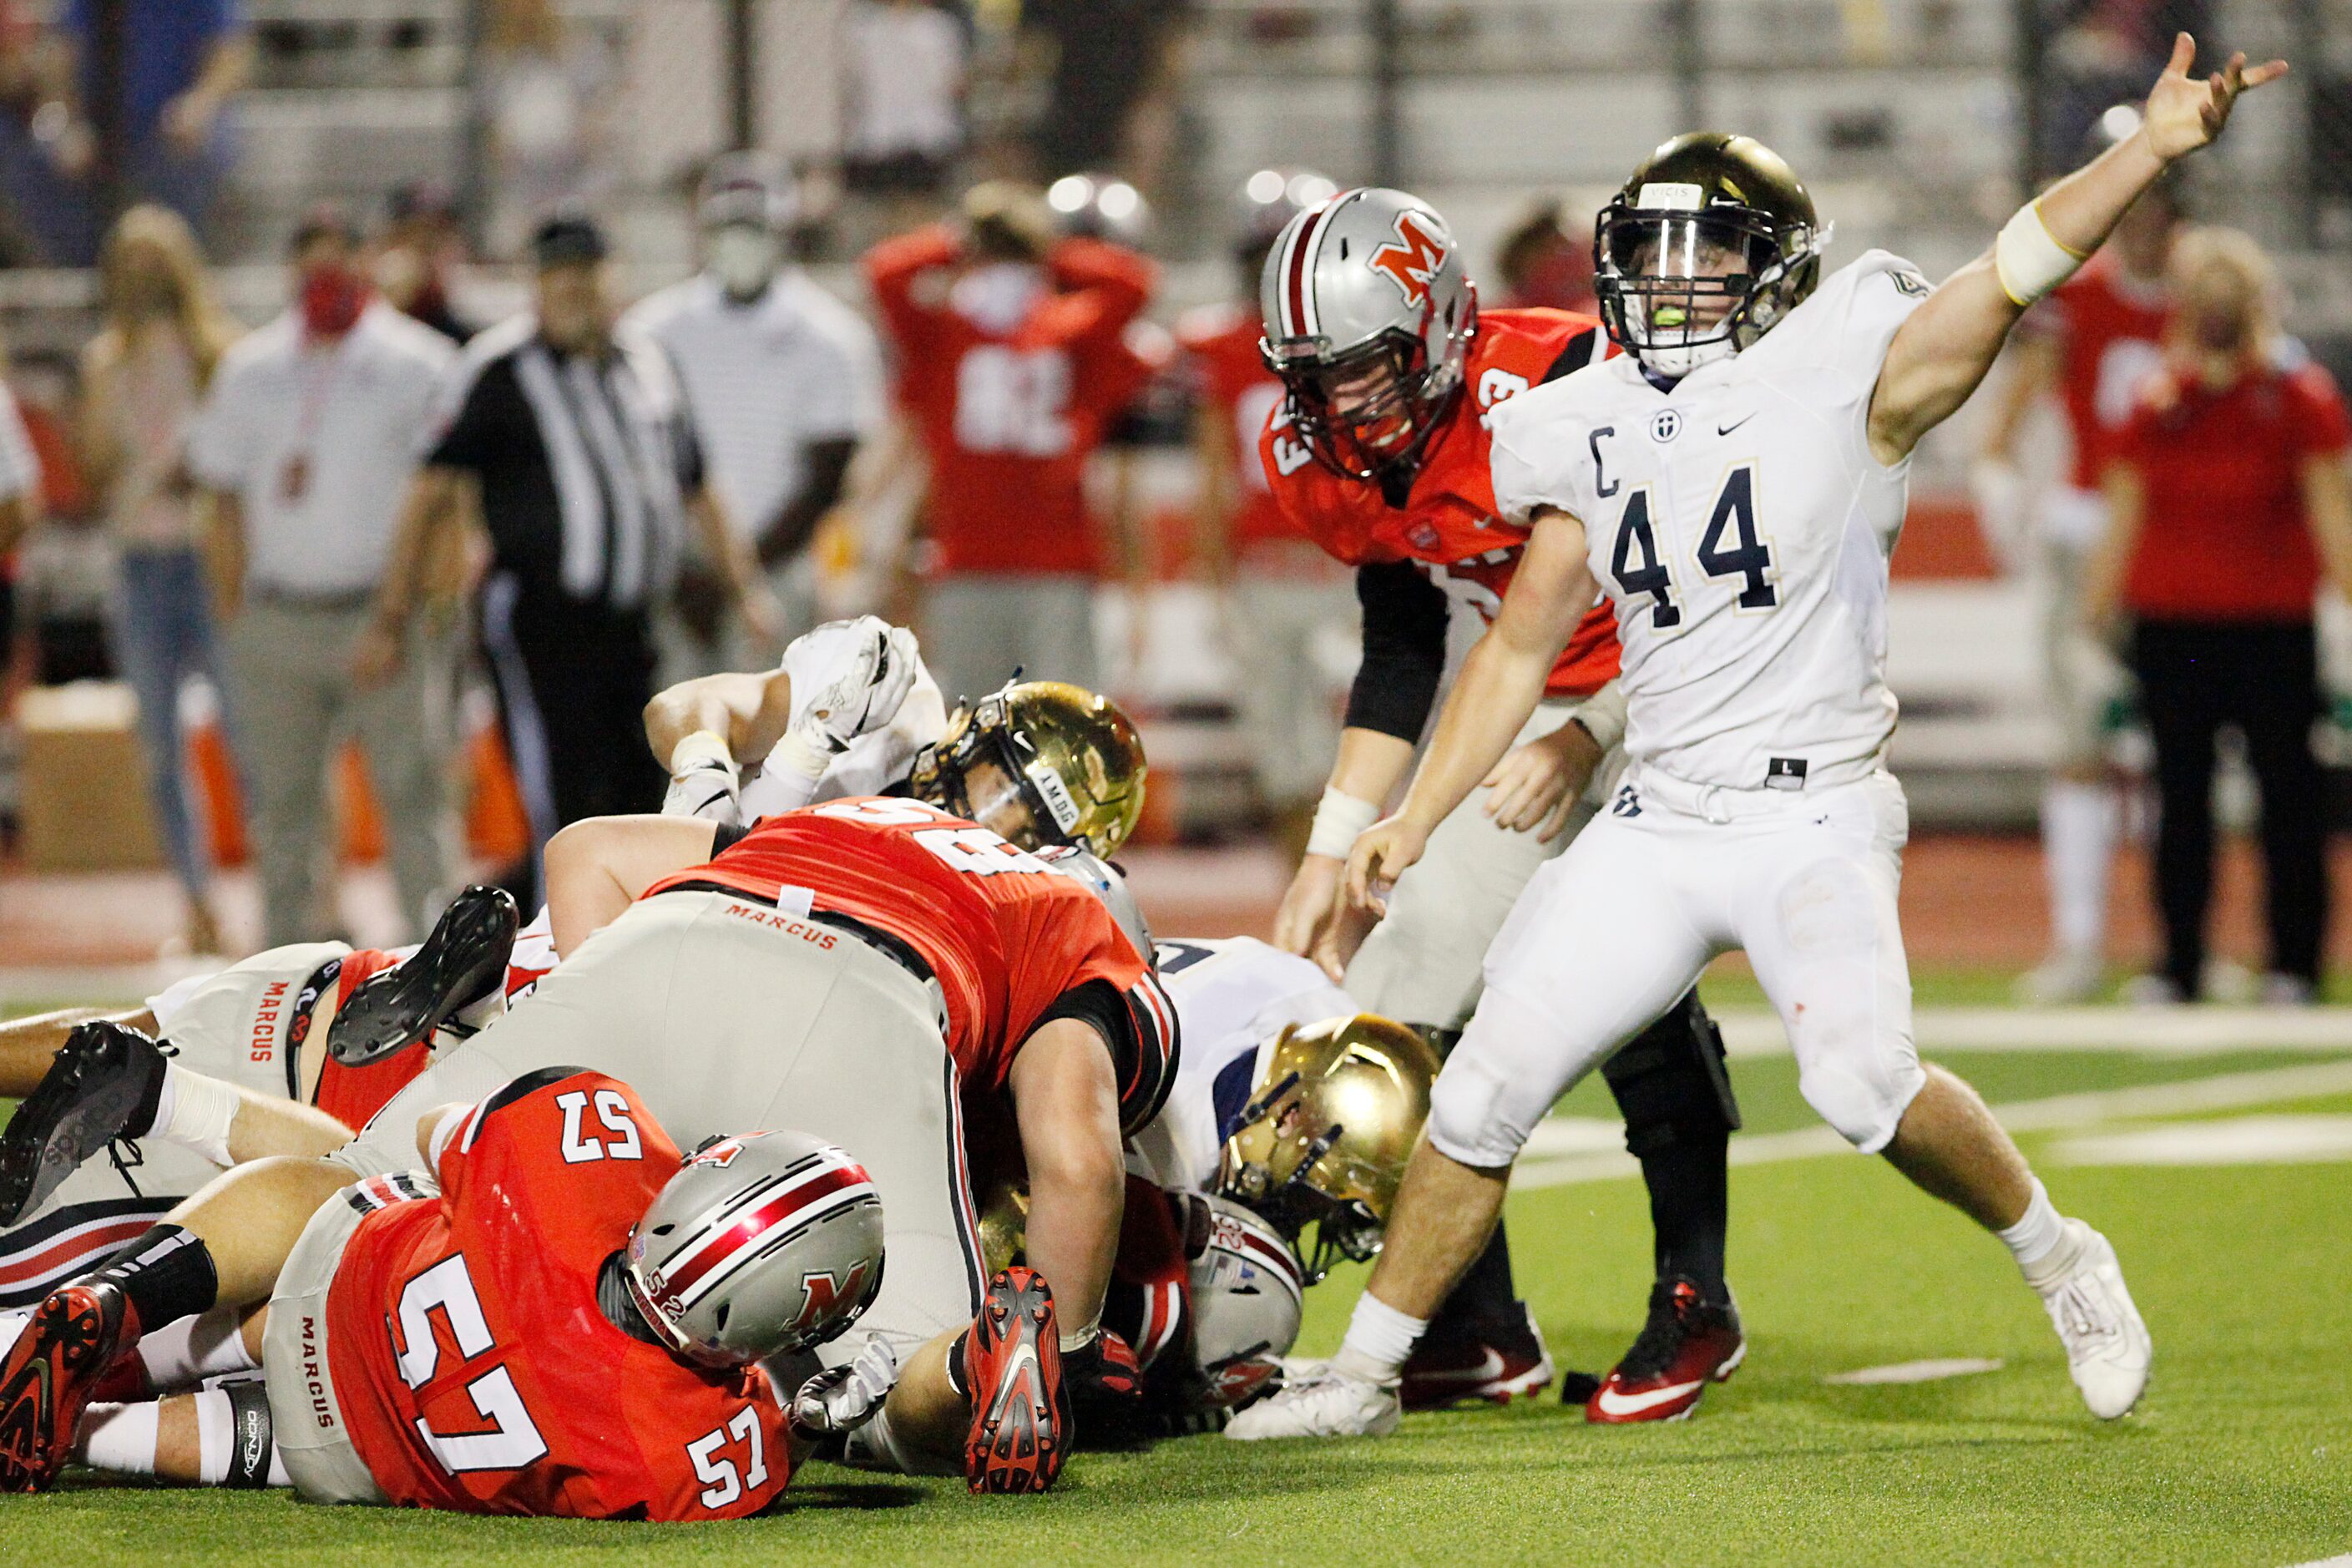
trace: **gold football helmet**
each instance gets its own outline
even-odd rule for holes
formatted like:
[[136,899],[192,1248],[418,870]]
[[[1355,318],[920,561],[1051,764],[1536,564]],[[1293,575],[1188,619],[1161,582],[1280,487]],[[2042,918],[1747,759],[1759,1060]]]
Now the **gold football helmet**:
[[979,1239],[986,1269],[991,1277],[1012,1265],[1023,1254],[1030,1198],[1025,1182],[1011,1176],[995,1180],[982,1196],[978,1214]]
[[1428,1115],[1431,1088],[1441,1066],[1433,1047],[1415,1030],[1376,1015],[1366,1014],[1288,1027],[1260,1047],[1250,1099],[1221,1152],[1218,1194],[1246,1205],[1277,1226],[1297,1247],[1309,1223],[1318,1226],[1314,1254],[1301,1253],[1310,1283],[1321,1279],[1336,1255],[1363,1261],[1374,1255],[1411,1152]]
[[1024,849],[1066,843],[1108,860],[1131,833],[1142,812],[1147,769],[1140,734],[1121,708],[1110,699],[1057,680],[1007,684],[974,703],[960,703],[940,740],[917,755],[909,780],[914,795],[988,827]]

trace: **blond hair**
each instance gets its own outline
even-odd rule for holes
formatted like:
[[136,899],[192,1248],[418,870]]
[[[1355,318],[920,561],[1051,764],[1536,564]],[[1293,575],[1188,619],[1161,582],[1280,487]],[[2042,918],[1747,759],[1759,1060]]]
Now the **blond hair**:
[[194,363],[199,389],[206,385],[219,361],[242,329],[218,303],[197,242],[186,221],[169,208],[143,203],[127,209],[107,235],[100,263],[104,324],[92,348],[112,359],[128,352],[131,324],[121,280],[125,254],[132,245],[151,245],[163,256],[174,298],[170,310],[177,331]]
[[[2195,278],[2210,268],[2221,268],[2235,274],[2248,295],[2252,326],[2246,340],[2246,358],[2254,363],[2270,359],[2281,331],[2282,285],[2275,266],[2258,242],[2242,229],[2201,226],[2186,230],[2177,240],[2168,265],[2169,280],[2177,295],[2184,295]],[[2177,350],[2192,348],[2192,323],[2187,311],[2175,310],[2168,330],[2168,344]]]

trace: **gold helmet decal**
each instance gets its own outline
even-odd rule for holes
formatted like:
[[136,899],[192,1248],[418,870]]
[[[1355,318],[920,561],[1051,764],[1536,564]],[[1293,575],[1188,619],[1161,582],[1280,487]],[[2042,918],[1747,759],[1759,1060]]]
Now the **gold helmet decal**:
[[1218,1192],[1257,1210],[1297,1243],[1310,1222],[1318,1226],[1315,1253],[1307,1267],[1310,1279],[1322,1278],[1334,1253],[1360,1259],[1374,1255],[1409,1157],[1428,1114],[1430,1089],[1441,1065],[1433,1048],[1416,1031],[1389,1019],[1366,1014],[1286,1028],[1261,1048],[1249,1101],[1221,1154]]
[[[1059,843],[1076,846],[1108,860],[1125,841],[1141,816],[1147,771],[1142,742],[1133,722],[1114,700],[1061,681],[1030,681],[1009,685],[956,710],[940,742],[918,756],[910,778],[916,794],[989,826],[1026,849]],[[992,765],[992,788],[973,775],[983,765]]]

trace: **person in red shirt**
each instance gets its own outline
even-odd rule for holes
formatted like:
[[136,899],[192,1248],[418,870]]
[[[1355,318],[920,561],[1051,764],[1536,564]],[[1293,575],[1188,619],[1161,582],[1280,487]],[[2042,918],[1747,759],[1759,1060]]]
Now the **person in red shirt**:
[[2181,240],[2172,271],[2179,302],[2162,372],[2147,382],[2107,452],[2106,489],[2114,521],[2092,572],[2085,612],[2097,626],[2121,612],[2131,620],[2130,654],[2155,745],[2160,810],[2156,883],[2167,944],[2161,971],[2136,987],[2151,999],[2190,1000],[2200,994],[2214,841],[2210,799],[2216,733],[2226,723],[2241,730],[2260,787],[2270,947],[2265,998],[2288,1004],[2315,1002],[2328,913],[2322,780],[2309,737],[2320,710],[2314,599],[2322,585],[2352,597],[2352,485],[2346,477],[2352,423],[2333,378],[2282,339],[2272,313],[2276,278],[2254,241],[2238,231],[2202,230]]
[[919,436],[930,469],[922,521],[930,559],[923,637],[926,657],[950,698],[994,689],[1018,667],[1094,689],[1102,685],[1092,626],[1093,584],[1101,569],[1100,525],[1086,497],[1084,472],[1107,427],[1152,374],[1151,358],[1129,348],[1126,335],[1150,299],[1156,271],[1145,258],[1100,238],[1053,238],[1052,213],[1033,189],[990,181],[966,195],[961,225],[930,226],[878,245],[866,258],[866,273],[895,354],[898,399]]
[[1336,638],[1352,636],[1356,613],[1348,576],[1276,501],[1258,455],[1259,438],[1282,395],[1281,384],[1264,363],[1255,294],[1266,255],[1282,226],[1301,209],[1337,193],[1332,181],[1307,170],[1266,169],[1253,174],[1244,186],[1234,257],[1243,294],[1234,301],[1202,307],[1181,317],[1176,329],[1194,395],[1193,444],[1201,482],[1196,514],[1201,564],[1230,610],[1226,620],[1235,642],[1236,703],[1260,796],[1286,854],[1296,857],[1305,846],[1327,759],[1338,746],[1341,690],[1322,650]]
[[[1263,353],[1286,388],[1259,437],[1264,475],[1283,514],[1333,558],[1356,569],[1364,648],[1336,756],[1304,857],[1276,915],[1275,944],[1316,958],[1363,1008],[1417,1026],[1445,1047],[1462,1030],[1480,994],[1483,957],[1528,879],[1571,839],[1598,803],[1588,788],[1622,735],[1616,634],[1606,604],[1596,605],[1559,658],[1542,703],[1492,780],[1485,805],[1449,817],[1370,933],[1340,893],[1347,852],[1402,781],[1443,678],[1453,607],[1491,619],[1519,561],[1527,535],[1496,517],[1485,413],[1499,402],[1612,352],[1597,319],[1549,309],[1482,310],[1444,220],[1402,191],[1344,191],[1295,216],[1274,244],[1262,278]],[[1706,1380],[1727,1374],[1745,1347],[1724,1277],[1727,1140],[1738,1119],[1717,1032],[1693,993],[1604,1067],[1651,1192],[1659,1278],[1636,1349],[1601,1386],[1573,1382],[1594,1421],[1669,1419],[1693,1408]],[[1555,1369],[1513,1286],[1501,1230],[1407,1364],[1402,1394],[1408,1408],[1528,1394],[1548,1384]]]
[[[2053,940],[2046,960],[2020,982],[2021,999],[2042,1005],[2084,1001],[2105,989],[2108,892],[2121,819],[2118,781],[2109,751],[2126,697],[2128,679],[2110,650],[2084,634],[2081,608],[2085,565],[2107,523],[2102,473],[2140,384],[2158,365],[2172,300],[2166,268],[2185,218],[2179,185],[2166,180],[2141,196],[2095,257],[2024,317],[2013,340],[2011,373],[1991,406],[1972,481],[1980,521],[1997,545],[2032,572],[2037,592],[2044,700],[2054,722],[2055,746],[2040,807]],[[2019,462],[2036,413],[2054,404],[2063,427],[2069,464],[2063,477],[2029,504]]]
[[[799,1133],[747,1132],[684,1157],[631,1089],[604,1075],[559,1067],[524,1075],[476,1104],[440,1108],[412,1131],[425,1167],[338,1189],[320,1166],[288,1163],[250,1167],[146,1236],[112,1266],[49,1297],[8,1365],[13,1423],[0,1485],[41,1490],[62,1460],[58,1434],[75,1431],[85,1462],[218,1485],[293,1484],[311,1501],[385,1503],[480,1513],[676,1521],[744,1517],[772,1502],[815,1437],[870,1417],[895,1369],[887,1351],[868,1343],[846,1378],[820,1373],[786,1408],[760,1362],[799,1354],[845,1331],[870,1301],[883,1266],[881,1204],[868,1174],[842,1151]],[[266,1389],[183,1395],[173,1421],[134,1406],[77,1408],[90,1361],[119,1359],[184,1302],[206,1268],[221,1305],[257,1306]],[[18,1384],[61,1384],[46,1408]],[[203,1426],[216,1414],[233,1440],[206,1443]]]

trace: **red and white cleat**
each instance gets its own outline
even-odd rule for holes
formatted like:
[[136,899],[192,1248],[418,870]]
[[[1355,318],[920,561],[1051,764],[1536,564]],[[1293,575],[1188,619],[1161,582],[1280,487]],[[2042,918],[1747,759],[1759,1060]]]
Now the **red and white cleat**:
[[1608,1424],[1681,1420],[1696,1408],[1708,1383],[1727,1381],[1742,1363],[1747,1350],[1735,1302],[1728,1297],[1719,1304],[1704,1301],[1698,1286],[1688,1278],[1675,1277],[1659,1280],[1651,1294],[1648,1321],[1632,1348],[1586,1402],[1588,1422]]
[[1441,1409],[1473,1400],[1503,1405],[1514,1398],[1537,1394],[1550,1384],[1556,1368],[1525,1304],[1516,1303],[1519,1315],[1517,1323],[1506,1321],[1482,1330],[1475,1336],[1424,1338],[1402,1368],[1400,1391],[1402,1406],[1407,1411]]
[[43,1300],[0,1367],[0,1492],[36,1492],[48,1489],[66,1462],[79,1422],[127,1337],[124,1327],[132,1315],[120,1289],[104,1283],[60,1287]]
[[993,1276],[981,1312],[964,1342],[964,1365],[973,1414],[965,1453],[965,1477],[973,1493],[1041,1492],[1052,1486],[1066,1459],[1074,1436],[1070,1400],[1063,1379],[1057,1321],[1050,1288],[1041,1275],[1016,1266]]

